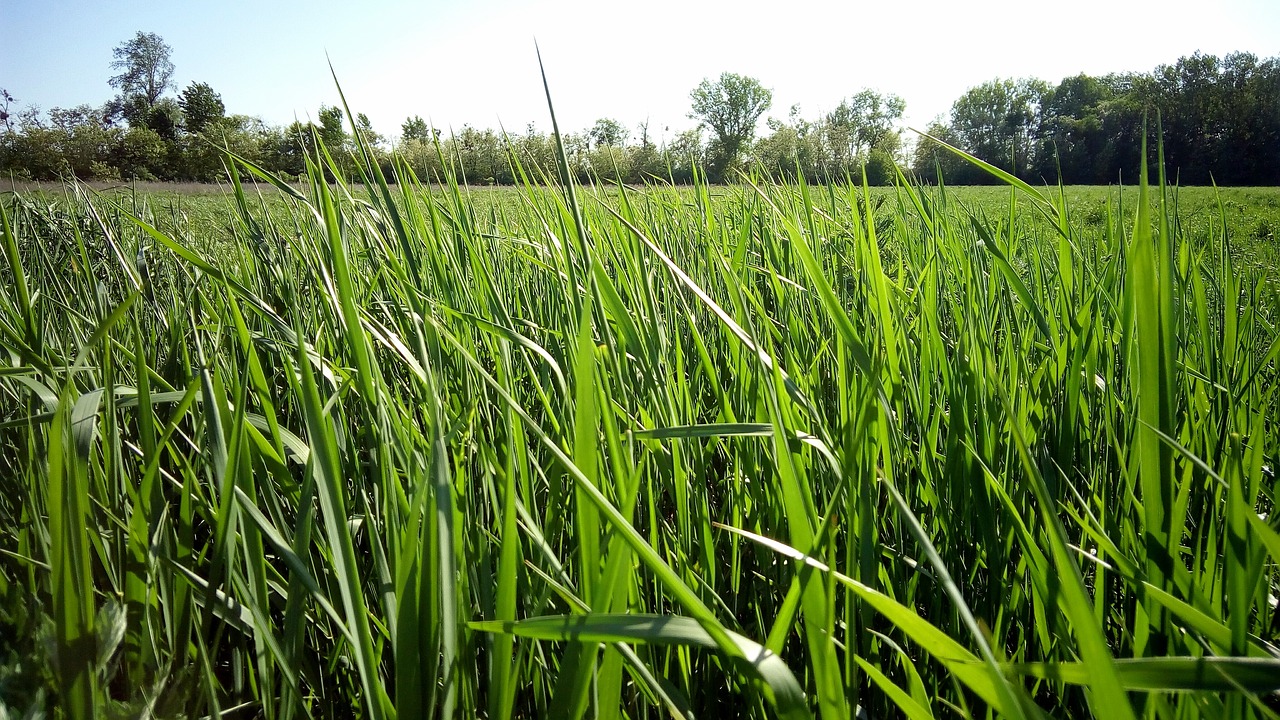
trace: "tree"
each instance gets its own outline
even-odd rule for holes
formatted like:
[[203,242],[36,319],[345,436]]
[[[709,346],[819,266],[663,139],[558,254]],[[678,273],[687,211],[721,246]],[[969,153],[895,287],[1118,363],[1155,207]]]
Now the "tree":
[[276,140],[278,136],[259,119],[242,115],[219,117],[206,125],[203,133],[214,142],[208,142],[196,135],[188,134],[179,140],[180,160],[173,169],[177,179],[210,182],[226,177],[226,169],[223,163],[223,147],[241,156],[263,162],[269,162],[268,152],[272,150],[268,143]]
[[702,127],[698,126],[680,133],[664,147],[663,154],[669,175],[668,179],[674,183],[688,183],[693,179],[694,169],[704,165],[706,159],[703,152]]
[[171,98],[163,98],[151,106],[142,125],[154,131],[164,139],[169,141],[176,140],[179,128],[183,126],[183,114],[179,103]]
[[219,94],[214,91],[211,86],[206,83],[191,82],[183,91],[178,101],[185,118],[185,126],[187,131],[195,133],[202,132],[210,123],[225,116],[225,106]]
[[165,91],[170,87],[174,66],[170,59],[172,50],[158,34],[138,31],[134,37],[113,49],[114,60],[110,67],[121,72],[110,79],[110,85],[120,90],[122,105],[126,107],[137,102],[148,111],[157,103]]
[[417,140],[427,142],[434,139],[439,133],[438,131],[433,135],[426,121],[416,115],[407,119],[402,123],[401,141]]
[[689,117],[710,128],[716,136],[711,149],[712,170],[720,175],[737,160],[741,152],[754,136],[756,124],[765,111],[771,106],[772,92],[753,78],[725,72],[715,81],[706,78],[690,94],[692,108]]
[[12,132],[13,126],[10,110],[10,105],[16,101],[14,97],[4,88],[0,88],[0,123],[3,123],[6,132]]
[[826,130],[832,153],[837,164],[852,163],[859,158],[864,162],[872,149],[878,147],[891,153],[897,149],[898,139],[894,126],[901,118],[905,110],[905,102],[901,97],[891,94],[882,94],[870,89],[864,89],[850,98],[844,99],[837,108],[826,116]]
[[128,179],[155,180],[159,169],[160,160],[165,155],[165,142],[155,131],[144,127],[133,127],[122,134],[112,151],[112,164],[119,169],[122,176]]
[[1032,138],[1036,135],[1039,105],[1049,88],[1044,81],[1036,79],[1000,79],[985,83],[969,90],[952,105],[951,126],[961,139],[963,148],[982,160],[1010,171],[1025,172],[1031,163]]
[[915,145],[912,167],[914,172],[919,179],[926,182],[937,182],[941,180],[948,182],[962,184],[982,180],[982,173],[930,138],[935,138],[951,146],[958,147],[963,145],[963,141],[951,127],[939,117],[932,120],[925,130],[926,136],[919,138]]
[[98,110],[87,104],[83,104],[73,108],[67,109],[56,107],[50,109],[48,113],[51,125],[55,128],[69,133],[79,126],[89,124],[98,125]]
[[371,121],[365,113],[358,113],[356,117],[356,125],[360,135],[366,143],[375,148],[380,147],[384,141],[383,136],[374,130]]
[[319,134],[321,140],[330,153],[336,156],[344,147],[346,140],[346,134],[343,126],[344,116],[342,109],[335,106],[322,105],[318,113],[320,123]]
[[1045,94],[1040,105],[1039,139],[1032,174],[1044,182],[1055,182],[1060,179],[1066,184],[1103,184],[1116,178],[1111,169],[1111,152],[1103,123],[1104,106],[1113,96],[1112,87],[1101,79],[1082,74],[1066,78]]
[[627,129],[619,122],[610,118],[602,118],[597,120],[588,134],[593,144],[597,147],[620,147],[624,144],[627,137]]

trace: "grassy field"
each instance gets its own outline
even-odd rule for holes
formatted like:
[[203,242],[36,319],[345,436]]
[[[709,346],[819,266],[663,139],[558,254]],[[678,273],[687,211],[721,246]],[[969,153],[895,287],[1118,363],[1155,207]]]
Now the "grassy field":
[[850,717],[858,707],[869,717],[1274,717],[1279,711],[1280,525],[1274,512],[1280,445],[1280,289],[1276,285],[1280,192],[1268,190],[1034,188],[810,187],[753,181],[737,186],[594,191],[565,185],[493,190],[382,184],[371,167],[366,185],[285,187],[262,198],[237,186],[228,195],[44,192],[5,198],[0,316],[0,698],[13,717],[47,708],[57,717]]

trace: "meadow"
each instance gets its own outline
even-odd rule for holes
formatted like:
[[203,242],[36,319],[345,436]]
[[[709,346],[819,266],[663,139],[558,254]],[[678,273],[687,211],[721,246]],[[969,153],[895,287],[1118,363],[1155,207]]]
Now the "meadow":
[[[1277,716],[1280,525],[1274,511],[1280,450],[1280,289],[1276,283],[1280,191],[1170,187],[1159,175],[1127,189],[1035,188],[1006,175],[998,188],[811,186],[744,175],[736,186],[579,188],[555,168],[518,168],[527,181],[514,191],[386,181],[366,157],[360,184],[327,183],[321,154],[299,188],[236,158],[228,194],[207,196],[68,188],[4,198],[0,321],[0,700],[8,716],[101,717],[595,717],[1220,718]],[[262,195],[237,180],[241,172],[275,189]]]

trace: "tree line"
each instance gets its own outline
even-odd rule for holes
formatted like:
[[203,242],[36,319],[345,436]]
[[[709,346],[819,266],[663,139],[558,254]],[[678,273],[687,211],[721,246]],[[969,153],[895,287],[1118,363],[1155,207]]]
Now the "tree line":
[[[996,80],[971,89],[954,103],[948,121],[935,121],[926,130],[929,136],[965,149],[984,160],[1030,180],[1074,184],[1108,184],[1133,175],[1140,164],[1141,138],[1145,128],[1150,139],[1161,136],[1169,179],[1190,185],[1280,185],[1280,58],[1262,59],[1244,52],[1219,57],[1197,53],[1146,73],[1124,73],[1095,77],[1081,74],[1052,85],[1037,79]],[[925,138],[916,145],[913,160],[914,171],[927,180],[936,180],[940,171],[947,183],[989,182],[989,176]]]
[[[562,137],[570,170],[582,183],[604,178],[636,183],[656,179],[685,184],[699,171],[714,181],[730,180],[747,169],[819,182],[864,176],[873,184],[889,183],[901,167],[927,182],[986,183],[991,177],[940,147],[943,141],[1031,181],[1097,185],[1120,181],[1138,166],[1141,134],[1160,126],[1169,175],[1184,184],[1280,185],[1280,59],[1237,53],[1223,57],[1195,54],[1149,72],[1069,77],[1055,85],[1039,79],[996,79],[968,90],[925,129],[926,135],[908,143],[901,124],[907,103],[898,96],[865,88],[844,99],[834,110],[808,119],[793,105],[785,119],[767,118],[767,132],[757,138],[758,121],[772,108],[772,92],[756,79],[727,72],[691,90],[689,115],[698,125],[656,144],[646,122],[632,128],[613,118],[601,118],[589,129]],[[115,96],[104,105],[54,109],[20,108],[9,93],[0,88],[0,173],[20,179],[49,180],[71,176],[87,179],[214,181],[223,177],[222,148],[228,149],[277,174],[299,177],[319,142],[351,172],[357,132],[391,179],[408,168],[423,180],[437,180],[457,171],[471,184],[519,183],[521,168],[536,181],[557,166],[555,139],[531,124],[520,134],[466,126],[445,134],[417,116],[406,118],[395,141],[376,131],[365,114],[348,119],[341,108],[321,105],[314,121],[272,126],[253,116],[228,113],[221,97],[208,83],[194,82],[174,94],[172,51],[159,35],[140,32],[113,50]]]

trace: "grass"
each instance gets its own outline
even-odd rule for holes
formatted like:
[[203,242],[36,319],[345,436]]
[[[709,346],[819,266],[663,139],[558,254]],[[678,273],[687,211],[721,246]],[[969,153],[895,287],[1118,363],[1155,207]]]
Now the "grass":
[[1274,236],[1251,232],[1276,216],[1263,207],[1274,192],[1175,190],[1158,178],[1123,193],[1010,187],[998,189],[811,187],[748,177],[732,188],[574,188],[545,168],[520,168],[525,186],[487,195],[454,185],[388,184],[368,162],[360,186],[325,184],[319,156],[306,183],[261,196],[235,181],[226,200],[95,193],[73,185],[62,199],[21,193],[3,204],[0,403],[0,697],[8,713],[87,717],[847,717],[858,707],[872,717],[1272,717],[1278,712],[1276,464],[1280,457],[1280,341]]

